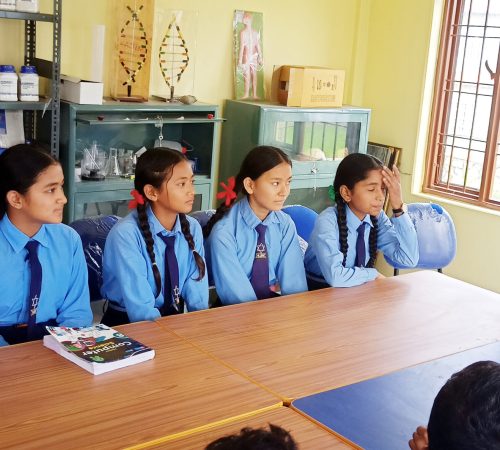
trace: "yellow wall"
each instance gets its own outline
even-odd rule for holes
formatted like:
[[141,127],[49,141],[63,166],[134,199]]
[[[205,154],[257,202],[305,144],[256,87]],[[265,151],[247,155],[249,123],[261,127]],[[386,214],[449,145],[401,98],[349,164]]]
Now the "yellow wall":
[[[23,41],[24,31],[21,27],[18,22],[9,20],[0,19],[0,44],[0,64],[11,64],[15,65],[18,71],[19,66],[23,64],[23,58],[22,53],[19,43]],[[5,43],[9,43],[9,45],[5,45]]]
[[419,121],[420,100],[428,43],[426,37],[430,31],[429,18],[432,12],[433,0],[406,1],[390,0],[373,0],[371,7],[367,64],[365,73],[364,106],[372,108],[372,117],[369,137],[376,142],[388,143],[403,148],[401,167],[404,173],[410,174],[413,166],[413,150],[416,139],[416,125]]
[[[231,0],[155,0],[164,7],[194,11],[198,11],[198,28],[194,95],[202,101],[223,104],[223,99],[232,98],[232,19],[235,8],[262,12],[264,16],[264,31],[263,38],[266,85],[269,90],[272,67],[276,64],[300,64],[325,66],[347,70],[345,103],[350,101],[352,88],[352,74],[350,69],[353,64],[355,28],[357,23],[360,0],[311,0],[305,3],[301,0],[243,0],[236,3]],[[111,60],[113,49],[112,35],[115,25],[113,21],[116,16],[112,0],[64,0],[62,11],[63,22],[62,31],[62,72],[78,76],[85,76],[87,70],[86,65],[90,59],[88,47],[92,25],[106,24],[105,94],[109,94],[113,77]],[[18,65],[23,60],[15,57],[22,53],[22,39],[18,39],[17,48],[0,48],[0,65],[12,60]],[[51,41],[48,33],[40,38],[39,52],[44,58],[50,55],[51,47],[46,44]],[[10,33],[5,27],[16,28],[12,21],[0,20],[0,39]],[[41,3],[46,10],[50,11],[51,1],[45,0]],[[18,35],[22,37],[21,25],[17,23]]]
[[[428,201],[424,197],[411,194],[412,173],[420,174],[418,167],[422,159],[423,144],[417,145],[434,8],[442,0],[311,0],[307,2],[300,0],[242,0],[236,4],[230,0],[155,0],[173,8],[198,11],[198,28],[196,70],[194,95],[203,101],[223,104],[224,99],[232,97],[232,15],[235,8],[264,12],[264,49],[266,84],[269,89],[271,69],[274,64],[297,64],[318,65],[347,69],[344,102],[373,108],[370,139],[402,147],[403,184],[406,201]],[[500,216],[490,214],[440,201],[452,214],[457,228],[458,248],[456,260],[444,271],[450,275],[496,291],[500,293],[500,279],[497,258],[500,253]],[[107,37],[111,35],[113,17],[112,0],[64,0],[63,21],[62,71],[75,75],[84,72],[88,54],[89,33],[93,24],[104,24],[108,26]],[[18,23],[0,20],[0,41],[13,44],[0,46],[0,64],[12,63],[19,65],[22,61],[22,26]],[[105,82],[105,94],[110,92],[112,43],[109,38],[106,43]],[[44,27],[38,42],[42,56],[50,54],[50,38]],[[383,273],[389,273],[388,268],[381,263]],[[421,181],[417,178],[415,184],[418,190]],[[45,5],[51,5],[50,0],[44,0]]]

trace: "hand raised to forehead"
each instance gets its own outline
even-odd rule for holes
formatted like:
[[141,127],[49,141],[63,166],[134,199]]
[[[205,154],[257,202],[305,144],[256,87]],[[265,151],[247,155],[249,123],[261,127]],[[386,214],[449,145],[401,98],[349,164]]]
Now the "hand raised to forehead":
[[381,172],[382,178],[383,183],[387,190],[389,196],[390,202],[392,209],[396,209],[400,208],[403,202],[402,192],[400,178],[400,173],[396,165],[392,165],[392,170],[385,166],[383,168]]

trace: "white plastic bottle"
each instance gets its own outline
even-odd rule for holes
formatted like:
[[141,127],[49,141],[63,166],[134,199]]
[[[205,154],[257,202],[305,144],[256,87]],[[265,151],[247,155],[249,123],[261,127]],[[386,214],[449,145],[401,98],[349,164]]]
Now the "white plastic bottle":
[[39,79],[38,75],[34,66],[22,66],[19,76],[20,84],[20,101],[39,101]]
[[17,90],[18,78],[13,65],[0,65],[0,101],[18,101]]
[[16,0],[16,10],[19,11],[25,12],[38,13],[39,11],[39,4],[38,0]]
[[0,10],[7,10],[14,11],[16,7],[16,0],[0,0]]

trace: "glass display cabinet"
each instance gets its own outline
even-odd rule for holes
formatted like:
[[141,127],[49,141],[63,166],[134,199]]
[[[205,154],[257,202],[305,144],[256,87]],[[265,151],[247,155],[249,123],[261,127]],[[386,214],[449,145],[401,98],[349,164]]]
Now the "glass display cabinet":
[[218,106],[199,103],[189,105],[150,101],[145,103],[130,103],[107,101],[102,105],[83,105],[61,102],[60,158],[65,175],[65,189],[68,200],[64,220],[67,224],[75,219],[98,214],[116,214],[122,216],[128,212],[127,207],[133,185],[134,153],[142,147],[151,148],[158,145],[162,134],[162,146],[175,146],[183,150],[193,166],[196,190],[194,209],[208,209],[211,205],[215,169],[217,162],[215,149],[218,143],[218,128],[222,120],[218,114]]
[[293,170],[292,190],[286,204],[303,204],[319,212],[331,203],[328,197],[328,186],[332,184],[336,169],[341,159],[349,153],[359,152],[366,153],[370,118],[370,109],[345,106],[341,108],[301,108],[287,107],[277,104],[227,100],[225,106],[224,114],[226,121],[222,134],[219,179],[224,180],[237,173],[244,157],[254,147],[260,145],[272,145],[282,149],[292,158]]

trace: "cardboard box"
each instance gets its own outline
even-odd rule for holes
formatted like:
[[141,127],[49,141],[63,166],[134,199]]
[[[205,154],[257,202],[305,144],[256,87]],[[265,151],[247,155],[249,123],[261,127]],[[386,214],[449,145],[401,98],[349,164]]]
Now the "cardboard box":
[[307,107],[338,107],[342,106],[345,75],[345,71],[319,67],[297,66],[282,66],[275,69],[273,74],[272,89],[272,99],[286,106]]
[[103,94],[103,83],[91,81],[82,80],[78,78],[65,75],[61,75],[60,98],[74,103],[83,104],[102,104]]

